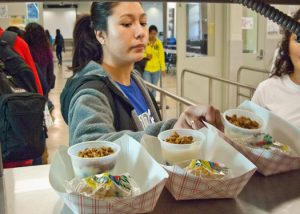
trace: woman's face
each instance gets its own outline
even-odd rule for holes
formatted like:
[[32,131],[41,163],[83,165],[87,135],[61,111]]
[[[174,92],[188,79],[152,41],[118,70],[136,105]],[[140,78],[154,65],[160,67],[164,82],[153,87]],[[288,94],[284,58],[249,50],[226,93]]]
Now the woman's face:
[[[297,38],[296,34],[292,34],[289,41],[289,55],[291,60],[294,67],[294,71],[296,71],[300,72],[300,43],[297,42]],[[297,21],[300,22],[300,20]]]
[[[112,9],[112,15],[108,17],[108,23],[107,32],[103,32],[100,36],[104,39],[104,43],[103,47],[104,53],[104,61],[107,61],[120,64],[125,63],[131,62],[135,62],[141,60],[144,56],[145,47],[147,43],[148,39],[147,26],[147,18],[145,13],[140,3],[136,2],[124,2],[120,3]],[[99,33],[97,33],[97,38],[99,38]]]
[[154,41],[157,35],[157,31],[153,30],[150,32],[149,33],[149,40]]

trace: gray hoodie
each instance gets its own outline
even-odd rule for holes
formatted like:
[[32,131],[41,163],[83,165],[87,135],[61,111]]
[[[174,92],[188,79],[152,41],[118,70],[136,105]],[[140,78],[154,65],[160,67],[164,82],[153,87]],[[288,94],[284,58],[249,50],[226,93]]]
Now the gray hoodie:
[[[147,126],[145,130],[142,130],[140,122],[137,118],[137,113],[133,110],[132,114],[133,120],[140,131],[135,132],[128,130],[118,131],[117,133],[113,125],[114,121],[114,116],[107,98],[104,94],[95,89],[84,89],[76,93],[71,100],[68,113],[69,135],[70,133],[69,144],[71,145],[86,141],[97,140],[107,140],[112,141],[121,137],[122,135],[127,134],[139,141],[145,133],[146,134],[156,136],[162,131],[172,129],[177,119],[173,119],[165,121],[160,121],[156,111],[149,95],[146,91],[146,87],[141,78],[136,72],[132,72],[132,76],[141,90],[148,104],[156,123]],[[90,75],[109,76],[98,63],[91,61],[78,73],[72,78],[79,78],[84,75]],[[110,78],[111,82],[126,96],[115,82]]]

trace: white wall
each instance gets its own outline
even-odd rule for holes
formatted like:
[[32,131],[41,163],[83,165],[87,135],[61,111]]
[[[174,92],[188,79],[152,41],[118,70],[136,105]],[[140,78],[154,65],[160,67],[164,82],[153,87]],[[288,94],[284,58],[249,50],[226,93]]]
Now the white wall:
[[[27,15],[26,4],[27,3],[12,3],[0,2],[0,5],[7,5],[8,11],[8,18],[0,18],[0,27],[4,29],[5,29],[9,26],[9,22],[10,16],[25,16],[25,19]],[[39,19],[37,22],[41,24],[43,24],[43,15],[42,17],[43,12],[42,3],[38,3],[39,7]]]
[[77,15],[88,14],[90,14],[90,10],[91,2],[78,2]]
[[158,28],[158,32],[162,32],[163,30],[163,4],[160,2],[142,2],[143,7],[147,15],[148,25],[148,26],[153,25],[154,25]]
[[61,33],[65,39],[71,39],[72,37],[73,29],[75,24],[76,18],[76,10],[73,8],[63,8],[59,9],[45,9],[43,14],[44,16],[44,28],[49,30],[52,36],[55,36],[56,32],[56,29],[60,29]]

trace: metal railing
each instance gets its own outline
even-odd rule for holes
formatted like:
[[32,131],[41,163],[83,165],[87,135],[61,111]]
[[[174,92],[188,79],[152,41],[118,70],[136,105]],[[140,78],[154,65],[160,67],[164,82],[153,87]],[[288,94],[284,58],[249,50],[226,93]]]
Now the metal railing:
[[[194,71],[186,69],[182,69],[184,70],[181,73],[181,95],[184,95],[184,89],[185,87],[184,82],[184,78],[186,73],[190,73],[199,76],[204,77],[209,79],[209,89],[208,93],[209,93],[208,101],[209,99],[208,104],[210,104],[212,103],[213,85],[212,86],[213,81],[218,81],[222,83],[226,83],[227,84],[236,86],[247,89],[251,91],[252,90],[254,91],[255,89],[256,88],[246,84],[243,84],[229,80],[222,78],[217,77],[199,72]],[[182,110],[182,105],[180,105],[180,110]]]
[[[241,73],[244,70],[249,70],[262,73],[269,73],[268,71],[260,69],[253,68],[251,67],[241,66],[238,70],[237,74],[237,78],[238,82],[233,81],[222,78],[217,77],[199,72],[194,71],[186,69],[183,70],[181,74],[181,95],[185,94],[184,93],[184,78],[186,73],[190,73],[199,76],[204,77],[209,79],[209,103],[207,104],[211,104],[212,102],[213,89],[212,85],[213,81],[217,81],[231,85],[237,86],[237,93],[236,95],[237,99],[237,103],[238,105],[239,97],[245,97],[250,99],[256,89],[255,87],[245,84],[239,83],[240,79]],[[163,105],[165,96],[172,98],[177,101],[180,102],[180,112],[182,112],[182,104],[189,105],[187,106],[193,105],[197,105],[197,104],[183,97],[174,94],[166,90],[162,89],[162,82],[160,79],[160,87],[159,87],[148,82],[144,83],[149,87],[154,89],[160,92],[160,102],[162,110],[161,114],[163,118],[165,114],[165,110],[166,110]],[[248,89],[250,92],[250,96],[240,93],[239,89],[241,88]]]
[[[242,71],[253,71],[259,73],[271,74],[270,73],[270,72],[266,70],[256,68],[252,67],[242,66],[238,69],[237,74],[237,82],[240,83],[241,79],[241,75]],[[250,98],[249,99],[252,97],[255,90],[254,88],[254,90],[250,90],[250,94],[248,95],[244,94],[240,92],[240,88],[238,85],[237,90],[236,103],[238,104],[240,101],[240,97]]]
[[146,86],[147,86],[156,90],[160,92],[160,100],[161,110],[162,108],[161,115],[163,119],[165,114],[166,109],[163,105],[165,96],[167,96],[181,103],[189,106],[193,106],[197,105],[197,104],[191,101],[179,96],[172,93],[157,86],[145,81]]

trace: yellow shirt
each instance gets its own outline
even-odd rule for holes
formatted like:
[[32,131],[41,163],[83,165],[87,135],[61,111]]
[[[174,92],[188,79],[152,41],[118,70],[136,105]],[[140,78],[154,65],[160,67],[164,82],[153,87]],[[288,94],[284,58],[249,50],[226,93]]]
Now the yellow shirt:
[[151,54],[152,56],[152,58],[151,59],[147,61],[145,68],[146,71],[150,72],[165,71],[166,69],[165,64],[165,60],[164,51],[162,43],[159,39],[156,39],[154,43],[155,44],[150,44],[150,42],[147,44],[145,52],[145,56],[147,56],[147,54]]

